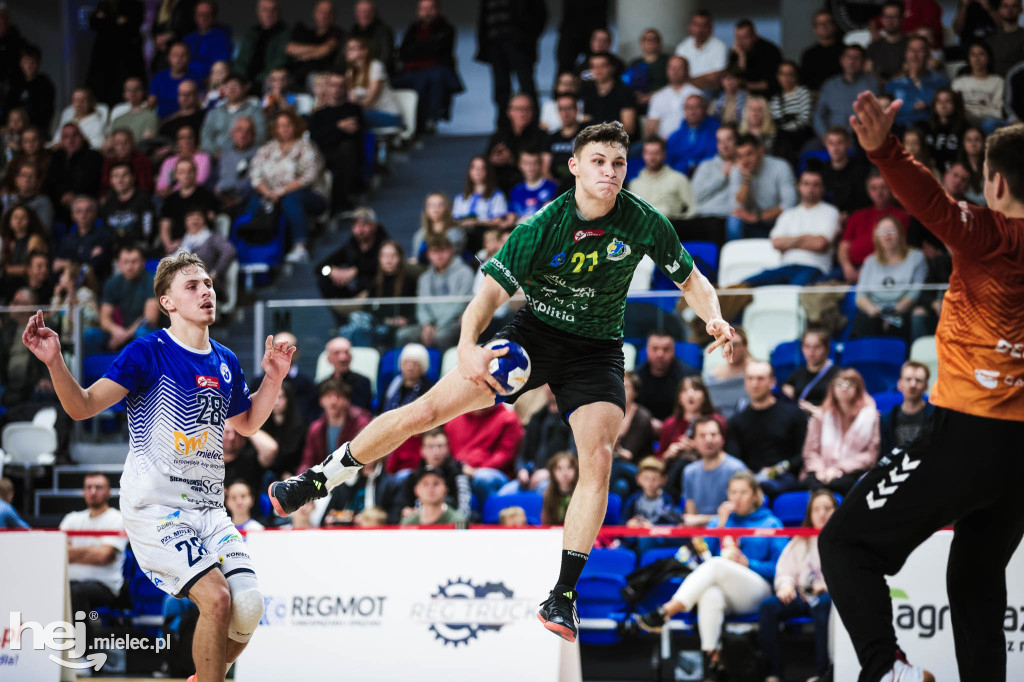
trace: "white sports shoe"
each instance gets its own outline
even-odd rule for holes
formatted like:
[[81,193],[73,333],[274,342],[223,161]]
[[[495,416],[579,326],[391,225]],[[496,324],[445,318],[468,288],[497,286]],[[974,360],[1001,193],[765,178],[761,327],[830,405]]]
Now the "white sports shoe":
[[917,666],[915,666],[907,662],[905,655],[902,651],[897,650],[896,657],[891,671],[887,672],[880,680],[880,682],[935,682],[935,678],[931,673]]

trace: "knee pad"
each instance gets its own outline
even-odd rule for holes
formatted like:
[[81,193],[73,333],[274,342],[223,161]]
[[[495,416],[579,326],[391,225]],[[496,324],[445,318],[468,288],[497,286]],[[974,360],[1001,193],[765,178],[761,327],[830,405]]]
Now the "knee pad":
[[232,598],[231,612],[228,635],[230,639],[239,642],[248,642],[261,620],[264,610],[264,599],[257,587],[255,576],[251,572],[232,575],[228,580]]

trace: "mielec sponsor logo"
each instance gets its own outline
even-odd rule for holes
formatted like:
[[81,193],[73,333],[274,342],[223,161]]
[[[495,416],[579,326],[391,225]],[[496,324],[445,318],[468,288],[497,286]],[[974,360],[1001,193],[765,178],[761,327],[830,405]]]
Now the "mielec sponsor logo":
[[184,456],[189,456],[196,452],[205,448],[207,443],[209,431],[205,429],[202,433],[196,436],[190,436],[181,431],[174,431],[173,433],[175,444],[175,451]]

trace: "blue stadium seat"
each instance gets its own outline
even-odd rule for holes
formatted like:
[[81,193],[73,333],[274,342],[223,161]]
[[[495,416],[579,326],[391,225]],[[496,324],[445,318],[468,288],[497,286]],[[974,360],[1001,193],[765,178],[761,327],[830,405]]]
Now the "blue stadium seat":
[[619,643],[622,637],[621,627],[628,615],[628,605],[621,595],[621,590],[626,584],[624,577],[616,574],[594,573],[589,575],[585,575],[579,580],[577,588],[579,595],[576,605],[580,619],[579,630],[579,641],[584,644],[597,645],[611,645]]
[[[268,268],[274,268],[281,264],[285,250],[286,228],[286,218],[282,215],[279,222],[278,231],[272,240],[265,244],[252,244],[238,237],[238,229],[249,222],[252,218],[252,214],[243,214],[233,221],[231,242],[235,245],[237,251],[239,267],[242,272],[246,273],[246,266],[253,265],[264,265]],[[272,279],[269,271],[257,273],[252,282],[260,286],[266,286]]]
[[714,242],[702,242],[694,241],[692,242],[682,242],[683,246],[691,256],[699,270],[713,283],[717,283],[717,276],[719,261],[720,249]]
[[875,401],[878,411],[883,415],[888,414],[894,407],[903,403],[904,399],[903,395],[897,391],[888,391],[872,394],[872,397]]
[[772,505],[772,511],[786,527],[797,527],[801,525],[805,517],[810,494],[808,491],[793,491],[780,494],[775,499]]
[[[699,371],[702,369],[704,354],[703,350],[698,344],[684,341],[678,341],[674,344],[676,357],[685,364]],[[637,355],[636,362],[637,368],[647,360],[646,343],[646,339],[640,339],[637,345]]]
[[[639,613],[644,613],[654,610],[671,599],[683,580],[680,576],[663,582],[653,589],[638,602],[634,610]],[[662,559],[674,557],[679,548],[656,548],[644,552],[640,559],[639,564],[642,568]],[[690,623],[696,621],[691,613],[683,612],[673,617],[673,619]]]
[[[777,344],[771,352],[769,360],[777,379],[780,384],[794,371],[804,364],[801,348],[801,340],[797,339],[793,341],[788,341]],[[837,345],[833,342],[830,346],[830,358],[835,362],[837,358]]]
[[622,522],[621,518],[622,500],[618,494],[614,493],[609,493],[608,505],[603,525],[620,525]]
[[588,576],[594,574],[612,574],[626,576],[636,568],[637,556],[632,550],[620,548],[595,548],[591,552],[583,570],[583,576]]
[[[377,386],[378,395],[383,396],[391,381],[400,371],[399,365],[400,347],[386,351],[381,357],[378,371]],[[440,379],[442,356],[441,351],[431,348],[427,348],[430,366],[425,376],[435,383]]]
[[847,341],[844,345],[842,360],[843,366],[857,369],[863,377],[868,392],[873,394],[888,391],[895,390],[901,367],[907,356],[907,348],[904,340],[884,337],[872,337]]
[[523,508],[526,514],[527,520],[531,525],[540,525],[541,510],[543,502],[543,498],[538,492],[528,491],[504,495],[492,495],[488,497],[484,505],[482,516],[483,524],[498,524],[500,512],[507,507],[519,506]]

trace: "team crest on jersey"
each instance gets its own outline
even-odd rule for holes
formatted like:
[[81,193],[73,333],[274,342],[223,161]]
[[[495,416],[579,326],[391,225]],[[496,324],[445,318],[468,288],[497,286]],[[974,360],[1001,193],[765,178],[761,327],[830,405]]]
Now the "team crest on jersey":
[[229,368],[225,362],[220,363],[220,373],[225,382],[226,383],[230,384],[232,377],[231,372]]
[[605,230],[591,229],[585,229],[583,230],[579,230],[574,233],[574,242],[577,243],[583,239],[590,237],[602,236],[605,234]]
[[196,380],[197,387],[202,388],[219,388],[219,380],[217,377],[213,377],[197,375]]
[[565,263],[566,257],[565,252],[562,252],[552,257],[550,264],[549,262],[550,267],[559,267]]
[[629,245],[624,243],[617,239],[613,238],[612,242],[608,246],[606,250],[606,256],[609,261],[620,261],[630,255],[631,251]]

